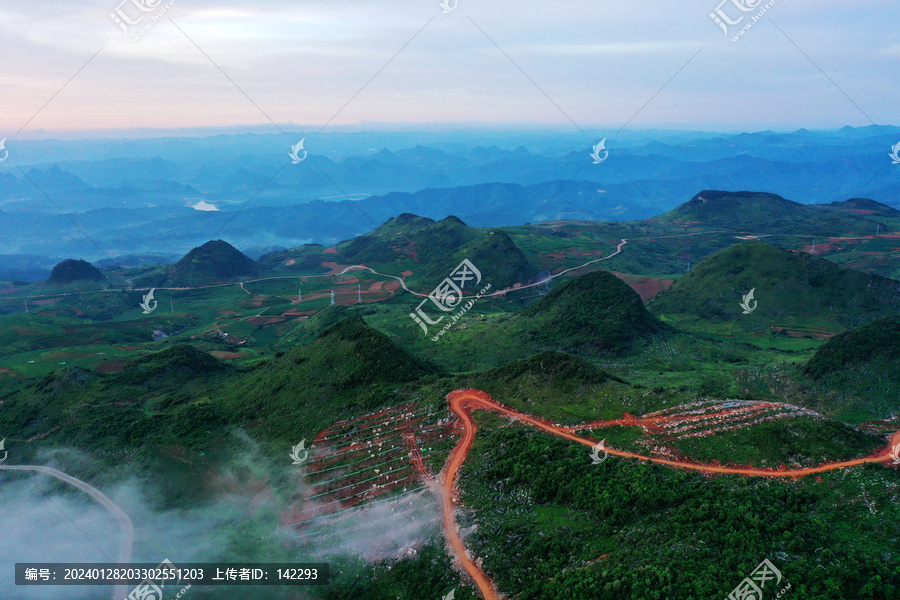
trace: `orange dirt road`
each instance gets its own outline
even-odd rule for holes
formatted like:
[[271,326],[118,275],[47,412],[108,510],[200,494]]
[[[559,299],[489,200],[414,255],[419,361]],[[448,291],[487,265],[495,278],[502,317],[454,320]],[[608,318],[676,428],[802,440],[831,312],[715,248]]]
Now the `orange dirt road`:
[[[478,409],[494,411],[553,434],[590,447],[596,446],[598,440],[578,436],[571,432],[571,428],[558,427],[540,418],[527,415],[493,400],[487,393],[474,389],[459,389],[447,395],[450,410],[458,416],[462,425],[463,435],[450,454],[439,482],[441,487],[443,526],[450,546],[464,568],[474,580],[485,600],[499,600],[500,596],[489,578],[468,555],[456,528],[454,513],[454,499],[458,494],[456,480],[460,467],[464,461],[474,441],[476,427],[470,412]],[[719,466],[645,456],[608,447],[604,449],[607,453],[618,456],[650,461],[657,464],[709,473],[732,474],[768,477],[797,477],[874,462],[892,462],[891,448],[900,442],[900,430],[893,435],[890,443],[880,451],[868,457],[798,469],[768,469]],[[612,420],[608,422],[599,421],[591,424],[598,427],[619,422],[621,420]]]

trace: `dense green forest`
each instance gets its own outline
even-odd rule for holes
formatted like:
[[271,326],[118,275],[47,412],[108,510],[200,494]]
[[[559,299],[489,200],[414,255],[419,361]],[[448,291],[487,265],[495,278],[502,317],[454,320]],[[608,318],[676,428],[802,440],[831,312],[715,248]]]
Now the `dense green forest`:
[[[771,560],[791,585],[791,599],[812,600],[824,598],[893,600],[900,597],[900,556],[891,551],[900,536],[900,475],[896,470],[873,466],[793,481],[729,476],[711,477],[613,457],[593,466],[585,448],[516,426],[500,427],[493,416],[481,427],[461,483],[468,521],[478,526],[469,543],[499,587],[521,600],[592,599],[700,599],[724,597],[765,558]],[[860,487],[867,491],[863,500],[856,493]]]

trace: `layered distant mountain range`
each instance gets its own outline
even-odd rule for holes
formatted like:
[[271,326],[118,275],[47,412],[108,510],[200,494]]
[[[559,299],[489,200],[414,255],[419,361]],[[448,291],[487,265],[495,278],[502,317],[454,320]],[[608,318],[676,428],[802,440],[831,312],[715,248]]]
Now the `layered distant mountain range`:
[[[819,132],[717,134],[694,132],[644,132],[606,137],[607,159],[596,165],[588,153],[597,139],[550,132],[473,132],[441,135],[408,133],[251,134],[133,140],[23,141],[10,145],[10,157],[0,168],[0,228],[4,233],[0,278],[16,274],[32,278],[68,255],[96,261],[130,255],[154,255],[168,261],[213,238],[223,238],[251,256],[304,243],[332,244],[362,234],[404,211],[438,220],[454,214],[472,226],[495,227],[553,220],[626,221],[652,217],[674,208],[701,190],[765,190],[799,204],[820,204],[862,197],[893,206],[900,205],[900,169],[892,166],[888,153],[900,134],[900,127],[870,127]],[[299,164],[292,164],[287,152],[302,137],[309,155]]]

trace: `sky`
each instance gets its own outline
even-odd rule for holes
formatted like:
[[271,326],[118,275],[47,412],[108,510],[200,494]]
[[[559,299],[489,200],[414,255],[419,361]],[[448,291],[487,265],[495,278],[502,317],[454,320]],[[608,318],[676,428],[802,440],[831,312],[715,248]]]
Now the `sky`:
[[[576,130],[593,127],[638,129],[657,128],[739,131],[816,129],[898,123],[900,41],[897,30],[900,5],[889,1],[705,0],[625,2],[621,1],[444,0],[446,13],[438,0],[256,0],[252,3],[223,0],[43,0],[39,2],[7,2],[0,6],[0,28],[5,56],[0,67],[0,138],[25,139],[41,133],[196,127],[266,126],[274,133],[293,124],[322,129],[371,123],[525,123]],[[740,22],[723,30],[709,15]],[[747,23],[752,26],[733,41]]]

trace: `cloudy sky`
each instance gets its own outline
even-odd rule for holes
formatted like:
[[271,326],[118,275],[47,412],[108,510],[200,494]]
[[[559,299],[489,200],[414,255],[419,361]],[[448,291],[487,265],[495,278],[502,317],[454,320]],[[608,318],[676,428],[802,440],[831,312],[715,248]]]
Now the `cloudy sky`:
[[[767,5],[763,0],[615,1],[445,0],[453,10],[443,12],[438,0],[254,0],[43,0],[39,2],[5,2],[0,8],[0,28],[5,56],[1,66],[0,137],[25,138],[45,132],[204,126],[265,125],[273,132],[290,123],[319,128],[375,122],[518,122],[563,127],[647,128],[662,127],[728,131],[785,130],[898,123],[900,41],[897,28],[900,6],[894,1],[778,0],[735,42],[732,37]],[[709,15],[719,9],[719,18],[740,22],[724,32]]]

